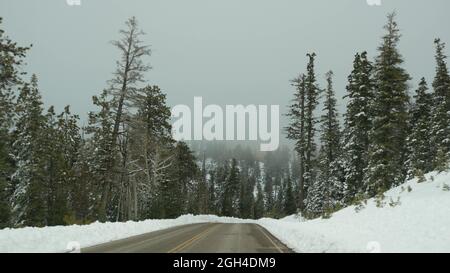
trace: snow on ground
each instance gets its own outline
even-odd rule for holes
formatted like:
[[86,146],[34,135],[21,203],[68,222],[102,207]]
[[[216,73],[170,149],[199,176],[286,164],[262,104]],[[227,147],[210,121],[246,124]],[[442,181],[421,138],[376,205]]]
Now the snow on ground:
[[354,205],[335,213],[330,219],[319,219],[307,221],[299,216],[294,215],[278,220],[265,218],[258,220],[244,220],[232,218],[203,215],[198,216],[186,215],[170,220],[148,220],[140,222],[112,223],[95,223],[83,226],[7,229],[0,230],[0,252],[62,252],[67,251],[68,243],[75,241],[79,243],[81,248],[180,225],[209,222],[234,223],[257,223],[264,227],[288,246],[298,252],[450,252],[450,173],[431,173],[426,175],[427,181],[420,183],[414,179],[399,187],[386,192],[385,205],[381,208],[377,207],[375,199],[370,199],[358,213]]
[[31,227],[16,229],[6,229],[0,230],[0,252],[66,252],[76,246],[72,242],[77,242],[82,248],[125,238],[154,231],[182,225],[209,222],[221,222],[234,223],[242,220],[230,218],[213,216],[199,216],[185,215],[176,219],[162,220],[148,220],[139,222],[111,223],[95,223],[88,225],[81,226],[77,225],[69,226],[61,226],[38,228]]
[[374,199],[369,200],[363,209],[358,212],[355,211],[355,206],[349,207],[337,212],[329,219],[319,219],[307,221],[290,216],[279,221],[271,219],[259,219],[260,224],[293,249],[299,252],[450,252],[450,173],[431,173],[426,175],[427,182],[420,183],[415,179],[409,181],[403,185],[386,192],[385,204],[383,208],[378,208]]

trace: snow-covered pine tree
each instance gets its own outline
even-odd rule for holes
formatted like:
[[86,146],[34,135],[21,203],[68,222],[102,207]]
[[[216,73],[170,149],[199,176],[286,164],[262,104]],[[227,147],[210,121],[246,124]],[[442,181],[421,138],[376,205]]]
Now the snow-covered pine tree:
[[[304,198],[308,201],[309,187],[313,184],[316,164],[315,158],[316,148],[315,138],[317,129],[316,128],[317,120],[315,116],[315,110],[319,103],[318,98],[321,91],[316,81],[315,68],[315,61],[316,53],[308,54],[307,55],[309,59],[305,81],[305,131],[306,143],[305,160],[304,185],[305,191]],[[306,209],[309,204],[305,204]]]
[[316,130],[315,125],[317,121],[314,116],[314,112],[318,104],[318,96],[320,90],[316,82],[316,78],[314,69],[315,53],[311,54],[307,54],[309,61],[307,67],[307,73],[293,80],[293,84],[296,88],[296,92],[294,96],[293,103],[290,107],[288,115],[291,119],[290,125],[287,129],[288,134],[288,138],[295,141],[295,149],[298,154],[300,163],[299,172],[299,180],[298,184],[299,190],[298,203],[299,209],[303,211],[305,209],[308,189],[313,178],[314,159],[316,147],[314,140]]
[[[121,186],[130,184],[130,177],[127,169],[129,161],[128,145],[129,143],[129,126],[127,122],[131,115],[131,110],[134,106],[134,99],[139,89],[139,84],[144,82],[144,73],[148,71],[151,67],[142,60],[151,54],[149,46],[143,44],[141,38],[145,33],[139,29],[138,22],[134,16],[126,21],[126,27],[119,32],[121,36],[120,39],[112,42],[113,46],[119,49],[121,55],[116,65],[116,69],[113,74],[114,78],[109,81],[110,86],[106,91],[108,95],[101,95],[109,105],[109,111],[113,116],[113,122],[111,136],[109,137],[111,142],[108,149],[120,152],[115,161],[107,160],[110,165],[105,166],[106,172],[113,175],[102,182],[101,200],[98,208],[100,220],[105,221],[108,216],[104,213],[109,210],[109,217],[116,220],[123,216],[123,207],[121,207],[124,188]],[[117,200],[112,201],[112,190],[119,191]],[[107,186],[105,183],[111,183]]]
[[298,207],[300,210],[304,210],[305,188],[304,177],[305,171],[306,151],[307,147],[305,125],[306,97],[306,75],[303,74],[293,80],[292,81],[292,85],[297,89],[294,95],[293,104],[289,108],[289,112],[287,116],[291,118],[291,123],[287,129],[288,139],[295,141],[295,150],[298,156],[298,167],[296,168],[298,171]]
[[372,117],[371,104],[374,98],[374,85],[372,77],[373,66],[367,57],[367,52],[356,54],[353,65],[353,69],[348,78],[347,93],[346,97],[348,98],[347,110],[345,116],[345,124],[343,136],[343,154],[342,158],[345,177],[345,188],[344,199],[345,203],[350,204],[354,199],[356,195],[364,193],[365,189],[363,185],[364,173],[368,163],[369,133],[372,128]]
[[49,226],[64,224],[64,216],[67,214],[69,185],[65,183],[65,178],[69,176],[71,172],[65,173],[64,154],[64,145],[67,144],[62,142],[58,128],[58,121],[53,106],[48,109],[46,116],[45,117],[45,126],[42,131],[42,137],[40,140],[40,145],[46,152],[42,155],[43,161],[43,171],[42,175],[47,196],[47,219],[46,221]]
[[17,120],[14,132],[14,141],[12,149],[17,168],[12,177],[14,188],[14,192],[11,198],[13,212],[13,226],[47,226],[47,202],[48,198],[45,177],[45,161],[44,157],[47,152],[42,144],[44,130],[46,121],[43,112],[41,97],[38,88],[37,77],[33,75],[30,83],[25,84],[20,90],[19,96],[17,100],[16,108]]
[[117,147],[112,145],[113,119],[113,113],[108,98],[108,94],[105,90],[99,97],[93,96],[93,104],[100,108],[98,112],[89,112],[89,124],[86,128],[86,133],[92,137],[86,142],[87,150],[86,162],[88,169],[89,177],[93,184],[91,198],[93,203],[92,218],[101,221],[116,220],[109,215],[107,210],[114,187],[113,182],[113,178],[117,173],[117,169],[111,167],[117,165]]
[[78,125],[79,120],[79,116],[71,113],[70,106],[66,106],[63,112],[57,116],[57,137],[60,149],[61,156],[60,169],[59,171],[61,183],[63,186],[65,194],[61,195],[66,199],[67,204],[66,212],[63,216],[64,224],[70,224],[70,218],[80,219],[83,223],[86,213],[78,213],[77,205],[75,207],[76,200],[86,200],[87,204],[83,206],[89,205],[86,196],[90,195],[88,189],[80,190],[82,188],[77,184],[81,182],[81,186],[84,187],[86,181],[79,181],[77,175],[77,171],[78,161],[80,158],[82,143],[81,129]]
[[317,216],[322,214],[326,211],[330,211],[341,201],[343,188],[342,185],[342,176],[341,171],[338,165],[341,152],[340,145],[340,139],[341,135],[339,121],[339,116],[336,108],[337,104],[333,87],[333,72],[329,71],[326,75],[327,83],[327,87],[325,91],[325,96],[323,112],[320,121],[321,137],[320,135],[321,145],[318,160],[318,173],[317,177],[312,183],[310,187],[313,195],[310,195],[310,201],[308,201],[307,214],[311,216]]
[[450,161],[450,77],[446,60],[447,57],[444,52],[445,48],[445,44],[439,39],[435,39],[436,53],[435,57],[436,61],[436,74],[433,83],[434,94],[433,95],[433,105],[432,126],[431,130],[432,134],[432,146],[434,149],[435,158],[439,153],[440,163],[434,161],[434,168],[446,161]]
[[138,219],[139,211],[143,210],[143,214],[147,213],[152,201],[156,200],[155,194],[157,185],[155,181],[158,179],[155,175],[169,175],[170,172],[167,166],[162,172],[155,172],[155,162],[164,162],[165,166],[171,165],[173,156],[168,150],[173,150],[173,141],[171,135],[171,127],[170,120],[171,114],[170,109],[166,104],[166,95],[162,92],[158,86],[148,86],[139,90],[133,99],[133,102],[138,112],[127,121],[130,128],[130,133],[129,142],[127,147],[129,156],[126,167],[129,178],[129,183],[124,184],[123,189],[122,203],[127,209],[123,211],[122,217],[126,219]]
[[403,183],[406,177],[406,141],[408,130],[408,106],[409,100],[407,83],[410,78],[408,74],[401,66],[403,59],[397,48],[401,37],[398,26],[395,20],[395,13],[388,14],[388,23],[384,26],[387,33],[383,38],[383,42],[378,49],[380,53],[376,60],[375,71],[376,93],[373,106],[374,119],[373,120],[373,125],[370,135],[369,160],[365,180],[365,187],[369,196],[373,196],[400,184]]
[[433,151],[431,144],[431,123],[433,100],[432,94],[428,92],[428,87],[425,78],[422,78],[419,84],[419,86],[414,97],[415,101],[411,108],[410,115],[410,124],[411,130],[407,140],[408,146],[408,176],[409,178],[432,171],[434,158]]
[[0,229],[9,226],[11,210],[9,202],[11,191],[11,176],[14,171],[14,164],[11,155],[11,137],[10,132],[13,125],[14,107],[14,92],[16,87],[22,83],[21,77],[24,73],[19,70],[20,66],[23,62],[26,53],[30,47],[23,47],[19,46],[5,35],[3,29],[1,29],[2,19],[0,16]]

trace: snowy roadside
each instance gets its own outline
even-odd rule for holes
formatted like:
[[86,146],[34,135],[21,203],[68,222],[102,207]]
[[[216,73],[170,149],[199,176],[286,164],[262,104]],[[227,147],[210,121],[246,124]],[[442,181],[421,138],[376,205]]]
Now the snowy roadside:
[[369,200],[362,210],[357,213],[354,206],[346,208],[336,213],[329,219],[319,219],[307,221],[295,216],[290,216],[280,220],[266,218],[258,220],[246,220],[208,215],[195,216],[191,215],[185,215],[176,219],[166,220],[148,220],[140,222],[112,223],[95,223],[83,226],[8,229],[0,230],[0,252],[63,252],[67,250],[67,243],[74,241],[78,242],[82,248],[176,226],[197,223],[213,222],[224,223],[256,223],[261,225],[295,251],[300,252],[450,252],[450,173],[431,173],[426,175],[427,181],[419,184],[415,179],[385,193],[386,197],[382,208],[377,207],[375,199]]
[[72,242],[78,243],[82,248],[138,235],[182,225],[210,222],[222,222],[233,223],[242,222],[242,220],[232,218],[203,215],[199,216],[184,215],[176,219],[160,220],[149,220],[137,222],[113,223],[95,223],[88,225],[81,226],[77,225],[69,226],[61,226],[38,228],[34,228],[30,227],[17,229],[6,229],[0,230],[0,252],[64,252],[68,251],[68,245],[76,246]]
[[415,179],[411,180],[404,184],[385,193],[385,203],[382,208],[378,208],[374,199],[369,200],[363,209],[356,213],[355,206],[346,208],[336,213],[329,219],[319,219],[308,221],[303,221],[289,217],[279,221],[271,219],[262,219],[258,222],[294,250],[298,252],[385,252],[389,253],[396,252],[450,252],[450,173],[431,173],[426,175],[427,181],[420,183]]

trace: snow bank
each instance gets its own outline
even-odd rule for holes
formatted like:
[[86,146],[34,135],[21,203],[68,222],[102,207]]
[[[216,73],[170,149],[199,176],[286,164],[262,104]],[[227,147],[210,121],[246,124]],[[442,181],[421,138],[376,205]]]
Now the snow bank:
[[271,219],[262,219],[258,222],[294,250],[301,252],[450,252],[450,173],[431,173],[426,175],[426,182],[420,183],[415,179],[409,181],[403,185],[386,192],[385,204],[382,208],[378,208],[374,199],[369,200],[362,210],[355,212],[356,206],[346,208],[336,213],[329,219],[320,219],[305,221],[291,217],[279,221]]
[[361,211],[357,212],[355,206],[346,208],[336,213],[329,219],[318,219],[309,221],[294,215],[278,220],[264,218],[259,220],[246,220],[208,215],[195,216],[187,215],[171,220],[148,220],[140,222],[112,223],[95,223],[83,226],[65,226],[38,228],[5,229],[0,231],[0,252],[62,252],[67,251],[68,242],[77,241],[81,247],[86,247],[141,234],[181,225],[210,222],[231,223],[257,223],[264,227],[288,246],[298,252],[450,252],[450,173],[431,173],[426,175],[427,181],[419,184],[416,179],[410,181],[399,187],[386,192],[385,205],[381,208],[377,207],[375,199],[370,199]]
[[0,252],[67,252],[69,247],[73,242],[77,242],[82,248],[125,238],[137,235],[181,225],[209,222],[235,223],[243,220],[230,218],[204,215],[200,216],[185,215],[176,219],[164,220],[148,220],[139,222],[111,223],[101,223],[97,222],[89,225],[79,226],[80,225],[37,228],[30,227],[17,229],[6,229],[0,230]]

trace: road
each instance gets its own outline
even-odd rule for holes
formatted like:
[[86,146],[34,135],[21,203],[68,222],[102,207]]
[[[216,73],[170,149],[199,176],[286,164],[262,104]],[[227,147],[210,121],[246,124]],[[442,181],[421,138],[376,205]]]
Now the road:
[[233,224],[205,223],[203,224],[194,224],[176,227],[149,233],[120,240],[104,244],[82,249],[82,253],[282,253],[293,252],[283,244],[266,230],[260,226],[255,224]]

